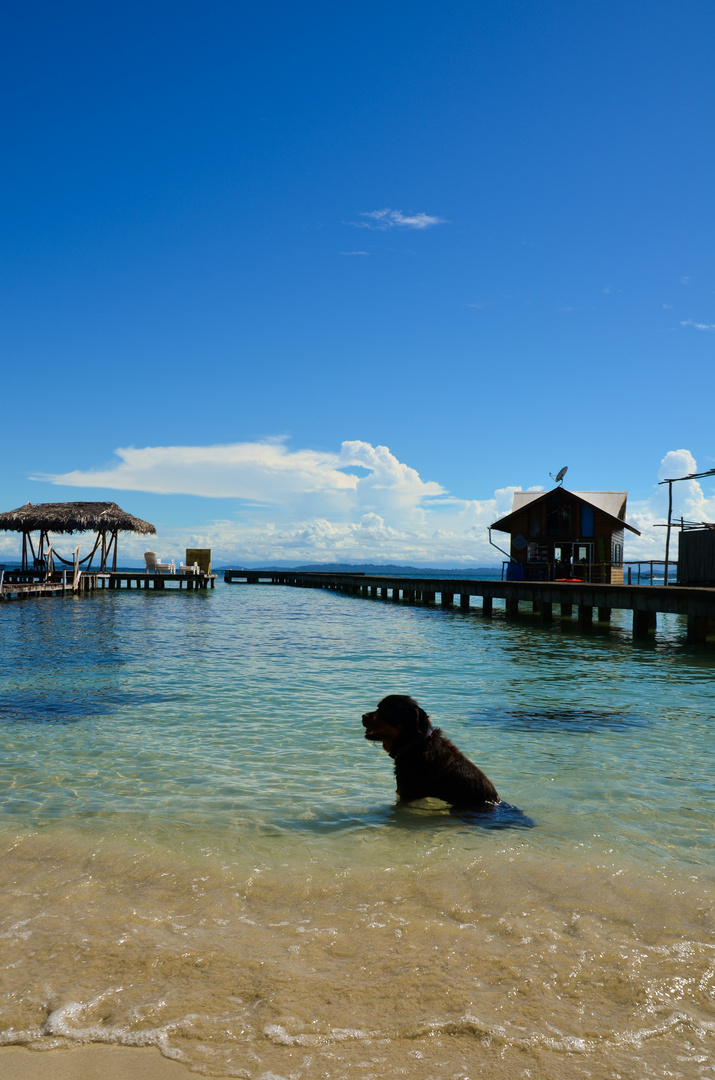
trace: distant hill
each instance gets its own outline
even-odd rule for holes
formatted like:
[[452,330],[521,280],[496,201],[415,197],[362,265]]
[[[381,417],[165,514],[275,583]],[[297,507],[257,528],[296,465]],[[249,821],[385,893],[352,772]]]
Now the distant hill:
[[429,567],[406,564],[343,563],[311,563],[298,565],[285,563],[253,563],[249,565],[237,563],[213,568],[215,571],[227,569],[238,569],[293,570],[301,572],[346,573],[364,573],[370,575],[409,575],[414,576],[427,575],[458,575],[466,577],[478,577],[484,574],[491,574],[500,570],[500,566],[462,567]]

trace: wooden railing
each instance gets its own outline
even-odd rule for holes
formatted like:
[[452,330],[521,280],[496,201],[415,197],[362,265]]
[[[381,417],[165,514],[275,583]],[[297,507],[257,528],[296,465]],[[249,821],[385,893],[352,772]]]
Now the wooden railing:
[[[502,580],[587,582],[597,584],[653,584],[657,581],[662,584],[666,564],[664,560],[642,560],[617,563],[597,562],[593,563],[533,562],[523,564],[505,560],[502,564]],[[677,570],[677,562],[668,561],[669,572]],[[670,580],[675,580],[676,574],[672,572]]]

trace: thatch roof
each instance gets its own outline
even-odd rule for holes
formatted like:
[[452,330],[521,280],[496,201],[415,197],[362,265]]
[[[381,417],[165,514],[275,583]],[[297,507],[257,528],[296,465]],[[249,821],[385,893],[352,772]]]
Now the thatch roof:
[[152,524],[130,515],[113,502],[75,502],[34,504],[28,503],[20,508],[0,514],[0,531],[12,531],[23,532],[40,530],[56,533],[68,533],[90,531],[118,530],[144,534],[153,534],[157,531]]

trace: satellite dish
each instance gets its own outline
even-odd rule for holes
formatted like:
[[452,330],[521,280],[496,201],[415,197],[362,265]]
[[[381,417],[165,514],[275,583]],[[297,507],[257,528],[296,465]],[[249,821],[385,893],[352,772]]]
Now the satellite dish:
[[555,476],[549,472],[549,476],[553,479],[558,483],[562,482],[565,475],[568,470],[568,466],[563,466]]

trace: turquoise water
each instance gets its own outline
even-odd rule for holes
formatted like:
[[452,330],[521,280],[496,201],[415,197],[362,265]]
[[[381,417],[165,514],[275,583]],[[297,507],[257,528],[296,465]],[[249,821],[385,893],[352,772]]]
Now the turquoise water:
[[[213,1075],[452,1077],[485,1068],[491,1076],[712,1076],[715,970],[712,905],[715,651],[686,645],[678,617],[661,617],[654,639],[634,645],[626,618],[582,636],[571,619],[543,628],[533,619],[415,607],[313,590],[218,584],[215,592],[106,592],[87,597],[7,603],[0,611],[3,652],[0,706],[0,847],[7,885],[0,935],[8,947],[2,965],[0,1041],[47,1049],[83,1040],[149,1044]],[[360,716],[388,692],[410,692],[525,816],[502,810],[490,816],[457,817],[439,803],[396,808],[390,759],[363,739]]]

